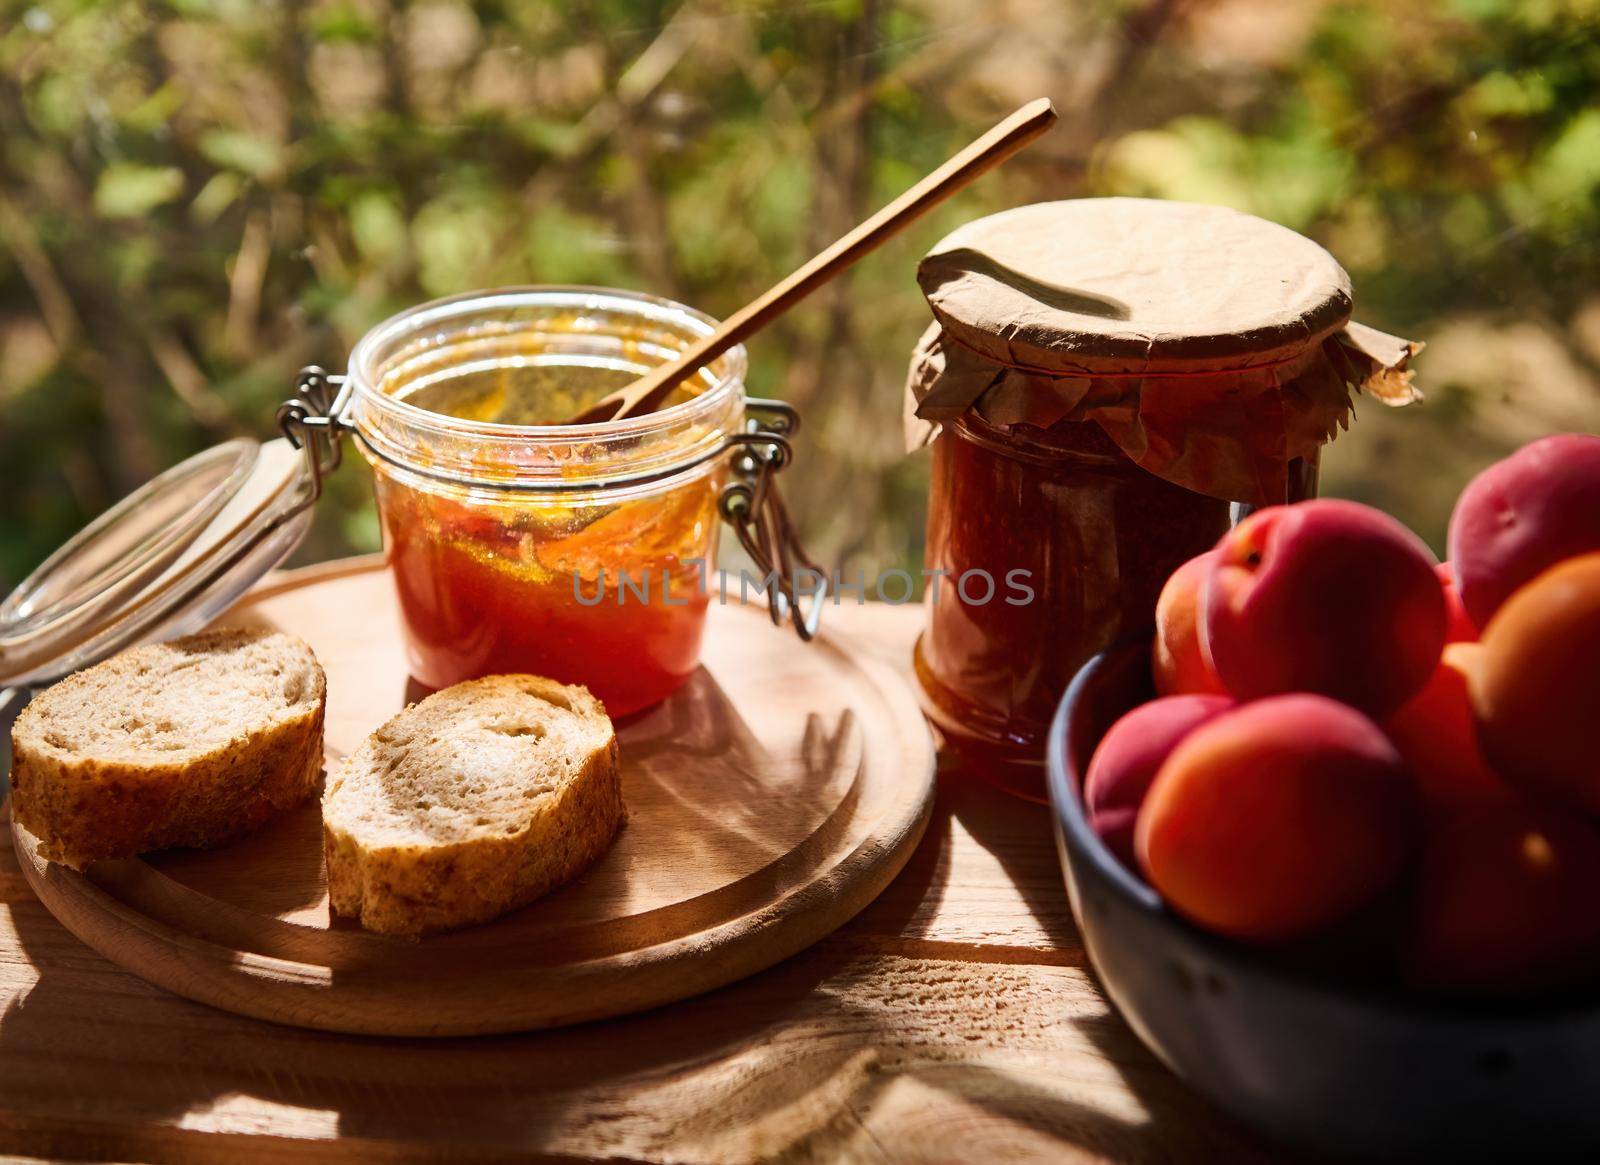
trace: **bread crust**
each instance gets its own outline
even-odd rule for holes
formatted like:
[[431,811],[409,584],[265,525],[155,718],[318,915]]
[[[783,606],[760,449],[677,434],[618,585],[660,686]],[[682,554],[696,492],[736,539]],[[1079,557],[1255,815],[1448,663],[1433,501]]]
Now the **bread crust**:
[[364,929],[398,936],[415,937],[484,922],[528,903],[576,877],[607,851],[625,821],[617,743],[613,732],[605,748],[594,751],[542,806],[526,828],[510,835],[486,834],[460,841],[436,844],[366,845],[355,832],[330,823],[324,814],[323,835],[330,905],[334,914],[357,920]]
[[[326,688],[320,665],[315,667],[314,707],[258,727],[203,754],[171,762],[129,761],[64,752],[46,742],[47,714],[33,704],[23,710],[12,731],[11,803],[14,820],[38,839],[40,856],[78,869],[95,860],[131,857],[143,852],[179,846],[216,846],[256,829],[302,803],[315,790],[322,767]],[[197,648],[240,633],[219,630],[177,641]],[[57,686],[66,694],[94,681],[89,668],[65,679]],[[123,657],[96,666],[106,668]]]

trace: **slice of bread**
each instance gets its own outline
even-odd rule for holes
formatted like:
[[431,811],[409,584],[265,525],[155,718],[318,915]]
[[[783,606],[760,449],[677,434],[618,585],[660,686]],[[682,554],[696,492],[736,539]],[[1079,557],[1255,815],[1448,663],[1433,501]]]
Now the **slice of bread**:
[[585,689],[527,675],[500,675],[469,681],[435,693],[403,711],[374,732],[351,757],[330,770],[322,801],[326,866],[332,911],[377,932],[414,936],[482,922],[526,903],[576,876],[607,850],[624,820],[615,733],[602,704]]
[[248,832],[301,803],[313,790],[322,767],[325,677],[309,646],[293,636],[258,630],[218,630],[132,649],[65,679],[36,696],[15,721],[12,733],[12,806],[15,820],[39,839],[42,857],[80,868],[88,862],[177,846],[212,846]]

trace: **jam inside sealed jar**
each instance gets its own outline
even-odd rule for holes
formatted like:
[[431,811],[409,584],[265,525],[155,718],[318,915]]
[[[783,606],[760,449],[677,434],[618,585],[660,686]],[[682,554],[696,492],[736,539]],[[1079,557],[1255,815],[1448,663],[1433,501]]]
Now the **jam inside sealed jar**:
[[718,455],[743,418],[743,349],[719,358],[655,413],[601,424],[565,425],[562,420],[677,353],[713,326],[707,318],[679,305],[627,293],[581,289],[530,289],[487,293],[423,306],[383,324],[359,344],[351,360],[356,432],[372,466],[385,548],[399,596],[411,672],[433,689],[485,674],[528,672],[587,686],[617,716],[649,707],[674,691],[697,667],[708,604],[707,577],[714,571],[727,457]]
[[1035,789],[1039,759],[1055,707],[1072,676],[1093,655],[1147,625],[1161,587],[1176,566],[1213,546],[1229,524],[1229,502],[1185,489],[1140,469],[1093,423],[1061,422],[1046,429],[1023,425],[1001,431],[974,413],[947,424],[934,446],[926,560],[944,586],[928,611],[929,626],[916,645],[915,665],[925,709],[950,745],[978,770],[1016,789]]

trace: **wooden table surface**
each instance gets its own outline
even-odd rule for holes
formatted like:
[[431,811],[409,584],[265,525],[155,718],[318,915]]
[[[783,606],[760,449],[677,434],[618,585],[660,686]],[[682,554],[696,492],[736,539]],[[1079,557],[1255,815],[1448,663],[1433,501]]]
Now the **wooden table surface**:
[[[347,1037],[296,1030],[234,1016],[170,995],[114,967],[63,930],[31,895],[8,846],[0,856],[0,1153],[43,1158],[162,1160],[482,1159],[681,1162],[810,1161],[923,1162],[1260,1160],[1269,1152],[1191,1093],[1147,1053],[1097,990],[1067,904],[1046,810],[1011,798],[944,766],[933,824],[907,868],[873,906],[811,950],[730,988],[634,1017],[532,1035],[434,1040]],[[830,608],[830,624],[903,668],[921,616],[916,607]]]

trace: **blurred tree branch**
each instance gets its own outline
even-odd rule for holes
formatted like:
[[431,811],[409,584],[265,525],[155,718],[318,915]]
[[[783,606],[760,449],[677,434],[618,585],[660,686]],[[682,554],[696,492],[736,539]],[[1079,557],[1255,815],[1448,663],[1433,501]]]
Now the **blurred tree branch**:
[[0,188],[0,239],[9,250],[28,284],[58,350],[65,353],[80,329],[78,316],[66,289],[27,218],[19,212],[10,197]]

